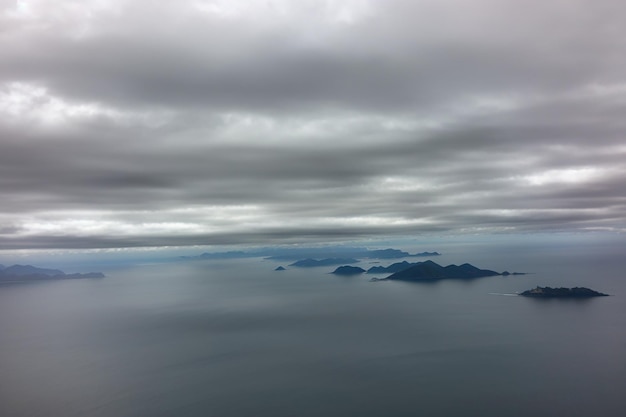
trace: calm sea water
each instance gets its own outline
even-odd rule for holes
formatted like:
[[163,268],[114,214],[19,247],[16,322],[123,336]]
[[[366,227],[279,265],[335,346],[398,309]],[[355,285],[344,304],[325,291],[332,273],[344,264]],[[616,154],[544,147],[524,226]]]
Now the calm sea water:
[[[277,262],[257,259],[145,265],[108,271],[105,279],[0,286],[0,416],[253,416],[257,417],[332,416],[623,416],[626,409],[626,259],[622,248],[611,245],[449,245],[436,261],[443,264],[468,262],[486,269],[534,272],[524,276],[416,284],[397,282],[369,282],[369,276],[339,277],[328,274],[331,268],[293,269],[274,273]],[[493,294],[515,293],[539,285],[586,286],[615,296],[588,300],[539,300]]]

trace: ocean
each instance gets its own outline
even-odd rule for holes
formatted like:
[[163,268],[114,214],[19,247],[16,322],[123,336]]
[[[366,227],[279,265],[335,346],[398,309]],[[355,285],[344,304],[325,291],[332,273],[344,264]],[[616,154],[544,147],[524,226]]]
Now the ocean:
[[[626,409],[626,259],[623,247],[612,242],[582,240],[539,242],[438,242],[438,247],[422,246],[411,251],[438,250],[444,254],[431,259],[443,265],[468,262],[480,268],[524,272],[528,275],[419,283],[370,281],[371,275],[343,277],[328,274],[334,267],[292,268],[285,262],[261,259],[161,262],[108,268],[106,278],[0,285],[0,415],[9,417],[90,416],[213,416],[217,417],[398,416],[623,416]],[[539,300],[511,295],[536,286],[586,286],[613,296],[585,300]],[[398,260],[381,260],[379,265],[364,259],[359,266],[386,265]],[[279,264],[289,268],[284,272],[273,271]]]

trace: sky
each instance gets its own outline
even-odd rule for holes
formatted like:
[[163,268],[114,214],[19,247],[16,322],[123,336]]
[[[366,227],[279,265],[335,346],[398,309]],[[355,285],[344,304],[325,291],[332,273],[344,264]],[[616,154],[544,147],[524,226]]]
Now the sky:
[[611,232],[626,232],[626,33],[626,4],[621,0],[342,0],[215,0],[171,1],[119,0],[0,1],[0,250],[125,248],[204,245],[255,245],[333,242],[435,235]]

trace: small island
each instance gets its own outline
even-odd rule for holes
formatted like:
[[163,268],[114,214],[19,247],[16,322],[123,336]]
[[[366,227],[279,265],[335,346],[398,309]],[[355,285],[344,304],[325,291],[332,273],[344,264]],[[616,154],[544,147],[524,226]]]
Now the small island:
[[608,296],[608,294],[601,293],[584,287],[564,288],[563,287],[559,288],[543,287],[537,286],[536,288],[519,293],[522,296],[540,298],[585,298],[603,296]]
[[427,252],[422,252],[411,255],[409,256],[420,257],[425,257],[438,256],[442,255],[440,253],[435,251],[433,252],[429,252],[425,251]]
[[104,274],[100,272],[78,273],[72,273],[68,274],[60,270],[54,269],[40,268],[30,265],[14,265],[7,267],[0,265],[0,283],[19,282],[41,281],[50,280],[78,279],[99,278],[104,278]]
[[332,273],[332,274],[339,275],[357,275],[366,272],[363,268],[346,265],[345,266],[341,266],[335,269]]
[[510,275],[516,276],[521,275],[525,275],[528,273],[520,272],[512,272],[512,273],[508,271],[505,271],[500,274],[503,276],[512,276]]
[[278,266],[278,267],[273,270],[275,271],[285,271],[286,269],[282,266]]

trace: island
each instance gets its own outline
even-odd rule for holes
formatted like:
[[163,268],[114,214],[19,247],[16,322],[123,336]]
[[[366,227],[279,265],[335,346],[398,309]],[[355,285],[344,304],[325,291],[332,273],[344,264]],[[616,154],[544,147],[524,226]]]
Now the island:
[[459,266],[455,265],[449,265],[444,267],[430,260],[423,262],[419,262],[408,268],[380,280],[420,281],[431,281],[445,279],[469,279],[501,275],[500,273],[490,270],[480,269],[468,263],[463,264]]
[[38,281],[52,280],[73,279],[104,278],[104,274],[100,272],[78,273],[72,273],[68,274],[60,270],[56,269],[40,268],[30,265],[14,265],[6,267],[0,265],[0,283]]
[[306,259],[300,260],[288,265],[290,266],[299,267],[316,267],[333,265],[350,264],[359,262],[359,260],[351,258],[332,258],[320,259],[320,260],[308,258]]
[[537,286],[536,288],[519,293],[522,296],[540,298],[585,298],[603,296],[608,296],[608,294],[601,293],[584,287],[563,288],[565,287],[558,288],[544,287]]
[[275,271],[285,271],[286,269],[282,266],[278,266],[278,267],[273,270]]
[[332,273],[332,274],[341,275],[357,275],[366,272],[363,268],[346,265],[345,266],[341,266],[335,269]]

